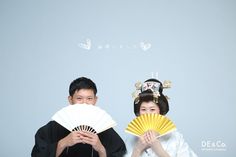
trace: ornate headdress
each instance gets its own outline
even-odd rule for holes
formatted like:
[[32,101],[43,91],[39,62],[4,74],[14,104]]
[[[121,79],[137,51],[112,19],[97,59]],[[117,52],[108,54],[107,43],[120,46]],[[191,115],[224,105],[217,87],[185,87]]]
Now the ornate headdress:
[[[138,81],[135,85],[136,89],[133,93],[132,96],[134,99],[135,104],[137,104],[139,102],[139,98],[140,94],[141,93],[147,90],[151,90],[153,93],[153,97],[157,99],[153,100],[156,102],[154,103],[159,103],[157,102],[159,95],[160,97],[160,92],[161,92],[163,91],[159,89],[162,88],[170,88],[171,86],[171,81],[165,80],[162,85],[160,82],[152,81],[147,81],[143,83],[139,82]],[[168,98],[167,95],[166,97]]]

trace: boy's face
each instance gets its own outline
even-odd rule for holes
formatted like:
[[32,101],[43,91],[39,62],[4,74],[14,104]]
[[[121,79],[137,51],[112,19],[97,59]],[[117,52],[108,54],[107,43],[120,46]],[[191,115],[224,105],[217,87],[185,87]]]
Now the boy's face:
[[95,105],[97,100],[97,98],[92,89],[83,89],[75,91],[74,95],[73,96],[69,96],[68,99],[70,103],[70,104],[74,105],[72,104],[90,104]]

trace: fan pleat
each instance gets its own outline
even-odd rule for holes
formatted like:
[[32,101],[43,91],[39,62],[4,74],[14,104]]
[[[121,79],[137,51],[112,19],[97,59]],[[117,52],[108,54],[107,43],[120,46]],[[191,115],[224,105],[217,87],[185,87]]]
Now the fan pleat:
[[70,131],[77,130],[85,130],[89,131],[94,132],[94,130],[98,133],[99,133],[108,129],[115,126],[117,124],[116,123],[108,113],[97,106],[85,104],[77,104],[73,105],[70,105],[61,109],[53,115],[52,119]]
[[172,121],[166,117],[159,114],[142,114],[131,121],[128,125],[125,131],[134,135],[139,136],[143,135],[146,131],[151,130],[153,130],[160,134],[158,135],[161,136],[173,131],[177,128],[176,127]]

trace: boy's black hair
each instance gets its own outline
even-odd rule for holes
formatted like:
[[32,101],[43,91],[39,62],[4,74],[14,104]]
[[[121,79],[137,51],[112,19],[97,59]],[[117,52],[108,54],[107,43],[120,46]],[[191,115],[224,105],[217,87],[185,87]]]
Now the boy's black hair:
[[78,78],[71,82],[70,86],[69,87],[69,95],[72,96],[73,96],[75,92],[80,90],[83,89],[89,89],[93,90],[95,96],[97,93],[97,89],[96,84],[90,79],[85,77],[81,77],[79,78]]

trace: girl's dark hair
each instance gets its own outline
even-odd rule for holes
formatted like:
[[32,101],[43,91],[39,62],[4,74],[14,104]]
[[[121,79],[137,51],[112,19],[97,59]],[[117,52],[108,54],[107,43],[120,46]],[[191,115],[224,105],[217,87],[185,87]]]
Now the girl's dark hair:
[[148,102],[152,101],[153,102],[158,106],[160,110],[160,114],[163,115],[167,114],[167,113],[169,110],[169,106],[168,101],[164,95],[163,96],[162,90],[163,92],[163,87],[161,82],[159,80],[153,79],[148,79],[150,80],[146,80],[145,82],[149,82],[151,81],[160,83],[159,94],[161,95],[157,97],[159,98],[154,97],[153,91],[149,89],[141,92],[139,95],[139,100],[137,104],[135,100],[134,103],[134,112],[136,116],[139,116],[140,108],[141,104],[144,102]]
[[96,84],[90,79],[85,77],[81,77],[79,78],[78,78],[71,82],[70,86],[69,87],[69,95],[72,96],[74,95],[75,91],[78,91],[82,89],[89,89],[93,90],[95,96],[97,93],[97,89]]

